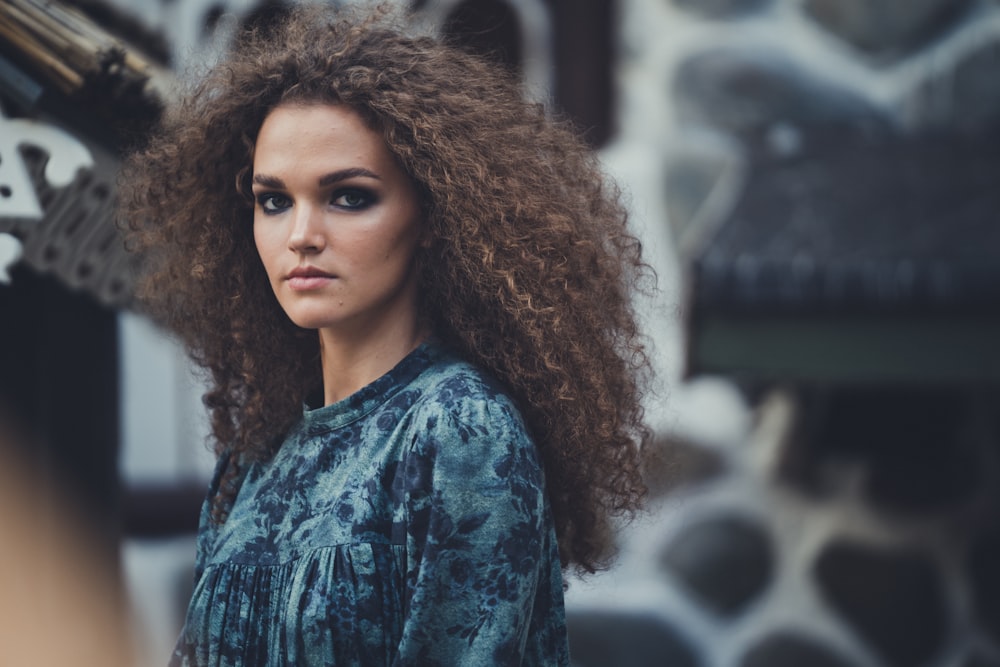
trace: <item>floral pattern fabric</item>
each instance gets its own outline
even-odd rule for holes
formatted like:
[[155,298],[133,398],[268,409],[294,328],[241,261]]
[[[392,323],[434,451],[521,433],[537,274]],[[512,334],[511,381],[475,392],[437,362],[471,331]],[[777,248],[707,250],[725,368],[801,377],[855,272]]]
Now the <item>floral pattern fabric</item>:
[[392,371],[341,402],[306,411],[271,461],[248,466],[227,521],[219,527],[208,521],[208,508],[223,470],[220,464],[204,509],[198,547],[195,589],[171,664],[207,666],[431,665],[568,665],[568,657],[559,556],[538,453],[515,406],[494,381],[435,344],[425,344],[403,359]]

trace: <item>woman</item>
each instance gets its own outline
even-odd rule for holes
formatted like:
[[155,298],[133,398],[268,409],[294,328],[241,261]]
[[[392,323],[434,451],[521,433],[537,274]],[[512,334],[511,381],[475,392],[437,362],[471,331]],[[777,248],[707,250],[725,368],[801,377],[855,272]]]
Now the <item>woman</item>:
[[321,8],[305,8],[253,31],[184,98],[146,149],[128,162],[121,191],[133,242],[150,266],[142,293],[154,313],[181,335],[196,361],[210,372],[209,406],[219,463],[201,521],[195,590],[174,658],[176,664],[567,665],[562,568],[592,571],[606,562],[610,518],[634,509],[642,494],[636,453],[645,434],[637,393],[645,363],[628,291],[646,271],[616,191],[605,183],[595,159],[572,133],[523,100],[515,80],[429,37],[409,36],[384,16],[352,21]]

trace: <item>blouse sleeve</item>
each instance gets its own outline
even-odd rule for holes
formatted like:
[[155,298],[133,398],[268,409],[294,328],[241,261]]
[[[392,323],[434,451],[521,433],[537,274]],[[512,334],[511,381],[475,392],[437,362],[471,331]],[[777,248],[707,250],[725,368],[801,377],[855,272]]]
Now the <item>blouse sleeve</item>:
[[217,532],[217,527],[212,520],[212,509],[222,481],[231,466],[228,451],[217,459],[212,477],[209,483],[205,499],[203,500],[200,512],[196,546],[195,567],[194,571],[196,583],[199,580],[205,569],[210,550],[213,545]]
[[427,417],[411,451],[404,462],[408,520],[407,538],[411,560],[407,569],[408,604],[397,665],[520,665],[543,569],[551,566],[546,552],[548,526],[542,472],[536,450],[512,404],[488,402],[459,410],[445,411]]

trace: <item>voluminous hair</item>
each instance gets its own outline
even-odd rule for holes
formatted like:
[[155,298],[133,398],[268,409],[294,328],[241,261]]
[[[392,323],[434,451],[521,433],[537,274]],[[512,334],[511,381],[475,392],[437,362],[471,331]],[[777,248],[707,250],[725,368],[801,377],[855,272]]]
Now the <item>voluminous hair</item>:
[[636,287],[653,277],[641,257],[640,243],[630,234],[619,190],[603,174],[596,157],[567,123],[549,117],[542,106],[527,101],[512,74],[430,36],[410,34],[390,12],[360,18],[326,7],[298,7],[270,24],[261,24],[241,35],[231,52],[186,91],[145,146],[127,159],[120,184],[121,212],[130,245],[144,260],[139,296],[151,313],[185,342],[195,361],[207,370],[210,387],[205,397],[217,453],[237,466],[271,457],[300,413],[306,396],[321,387],[318,335],[293,325],[277,304],[254,245],[249,181],[256,135],[269,111],[282,104],[335,104],[353,109],[379,134],[420,193],[424,228],[417,258],[421,314],[439,339],[501,380],[518,403],[543,459],[563,564],[591,571],[606,564],[613,517],[634,512],[644,492],[639,469],[639,447],[648,438],[639,397],[649,367],[630,297]]

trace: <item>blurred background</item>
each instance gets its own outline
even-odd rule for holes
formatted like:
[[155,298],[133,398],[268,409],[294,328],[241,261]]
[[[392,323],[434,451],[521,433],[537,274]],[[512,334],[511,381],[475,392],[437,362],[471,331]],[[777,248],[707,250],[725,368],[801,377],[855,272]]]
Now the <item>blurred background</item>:
[[[638,300],[659,377],[646,407],[657,439],[644,453],[649,509],[619,532],[620,559],[612,570],[569,582],[567,597],[573,662],[580,667],[1000,667],[1000,92],[1000,1],[976,0],[398,0],[436,31],[519,72],[527,94],[574,121],[625,191],[636,231],[659,278],[659,293]],[[197,511],[212,467],[199,378],[176,343],[137,312],[131,299],[133,267],[111,222],[118,157],[152,125],[178,81],[198,74],[247,22],[267,21],[284,3],[246,0],[0,0],[0,445],[0,596],[0,664],[165,664],[191,591]],[[61,640],[65,628],[106,641]],[[51,628],[49,642],[23,629]],[[75,647],[72,661],[48,648]]]

